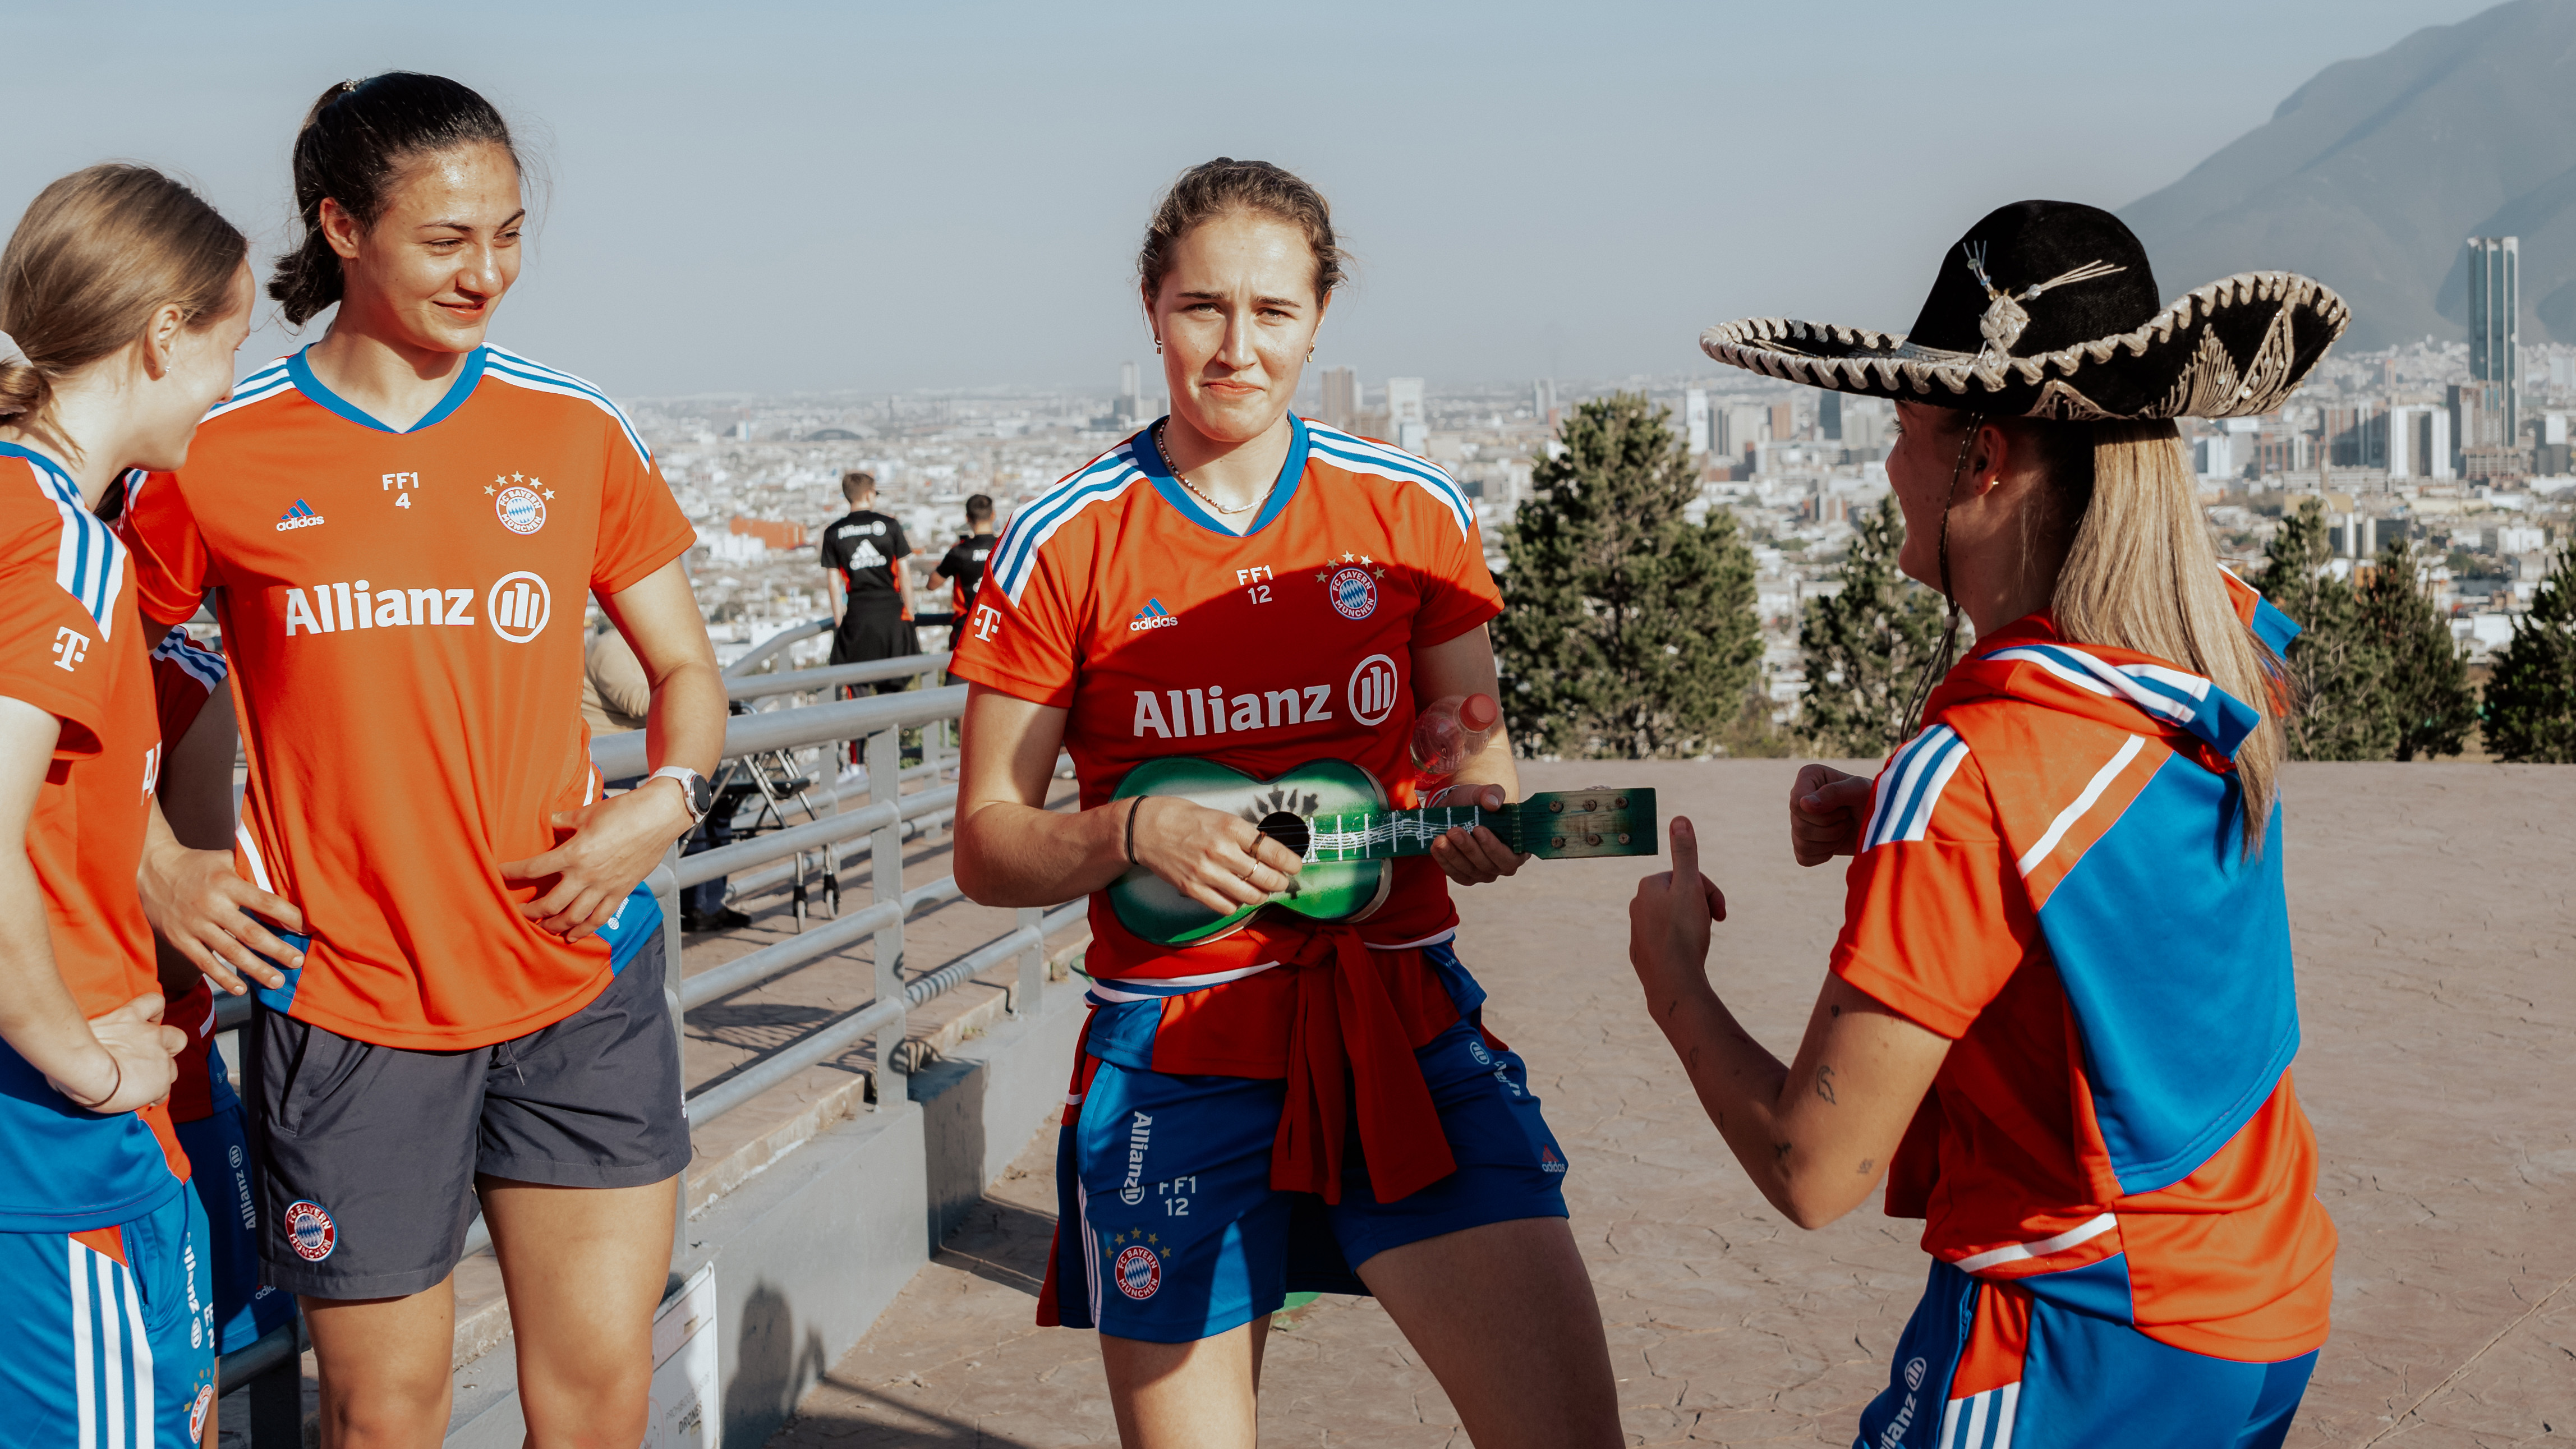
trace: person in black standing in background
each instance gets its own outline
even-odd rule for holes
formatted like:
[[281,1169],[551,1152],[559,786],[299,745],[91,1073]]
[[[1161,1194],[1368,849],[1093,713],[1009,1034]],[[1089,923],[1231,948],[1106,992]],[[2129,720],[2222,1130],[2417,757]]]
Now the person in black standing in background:
[[[912,552],[898,520],[873,510],[877,486],[871,473],[853,470],[844,474],[842,487],[853,510],[825,529],[819,554],[836,625],[829,663],[835,665],[868,662],[918,653],[910,581],[900,562]],[[875,683],[877,694],[903,692],[910,680],[900,677]]]
[[[993,499],[980,493],[969,496],[965,504],[969,534],[951,548],[934,570],[934,575],[951,580],[953,611],[951,638],[970,623],[977,593],[984,576],[987,560],[995,544]],[[946,681],[952,684],[959,682],[952,674]]]

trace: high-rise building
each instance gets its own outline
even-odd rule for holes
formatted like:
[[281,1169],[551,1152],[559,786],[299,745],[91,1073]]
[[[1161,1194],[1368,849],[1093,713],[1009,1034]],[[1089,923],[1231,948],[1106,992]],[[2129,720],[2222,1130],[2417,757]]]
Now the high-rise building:
[[1797,437],[1794,402],[1782,401],[1769,406],[1769,438],[1773,441],[1790,441]]
[[2447,479],[2454,476],[2450,413],[2444,408],[2420,405],[2393,406],[2386,415],[2387,439],[2384,459],[2391,479]]
[[1687,389],[1684,394],[1683,419],[1683,434],[1688,454],[1696,457],[1710,452],[1712,441],[1708,393],[1703,389]]
[[2502,442],[2510,442],[2518,437],[2522,363],[2518,328],[2518,237],[2472,237],[2467,239],[2468,322],[2471,376],[2475,381],[2502,383]]
[[1839,441],[1843,440],[1843,394],[1828,390],[1821,393],[1818,403],[1817,419],[1818,435],[1822,440]]
[[1770,428],[1771,415],[1768,409],[1758,406],[1735,406],[1725,410],[1722,416],[1723,434],[1719,443],[1720,449],[1734,459],[1742,460],[1748,451],[1760,443],[1772,440]]
[[1390,378],[1387,383],[1387,406],[1390,441],[1408,452],[1423,454],[1427,447],[1427,417],[1424,406],[1424,380],[1420,378]]
[[1135,361],[1121,363],[1119,394],[1113,410],[1121,422],[1131,424],[1142,421],[1142,409],[1139,366]]
[[1554,413],[1558,405],[1554,380],[1550,378],[1542,378],[1533,383],[1533,417],[1542,423],[1546,423]]
[[1340,366],[1325,369],[1322,378],[1322,403],[1320,420],[1327,426],[1346,431],[1356,428],[1360,407],[1360,386],[1355,367]]

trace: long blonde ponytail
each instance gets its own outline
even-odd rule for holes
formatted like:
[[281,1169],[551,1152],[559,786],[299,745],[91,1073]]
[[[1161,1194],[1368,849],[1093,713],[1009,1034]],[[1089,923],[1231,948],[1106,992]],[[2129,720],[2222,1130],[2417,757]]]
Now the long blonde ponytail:
[[[2054,589],[2052,609],[2063,637],[2151,654],[2198,673],[2263,714],[2264,722],[2238,749],[2234,762],[2246,802],[2242,847],[2248,855],[2259,852],[2274,800],[2277,769],[2286,749],[2282,715],[2295,709],[2281,660],[2244,625],[2232,604],[2176,427],[2171,422],[2104,422],[2071,426],[2091,434],[2092,484]],[[2060,478],[2060,494],[2081,497],[2079,480]]]

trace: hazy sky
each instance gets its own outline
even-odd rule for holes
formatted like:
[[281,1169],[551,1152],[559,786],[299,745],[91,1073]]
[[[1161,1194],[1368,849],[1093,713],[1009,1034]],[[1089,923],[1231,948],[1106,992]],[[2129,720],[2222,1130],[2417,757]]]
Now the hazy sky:
[[[1110,384],[1122,359],[1151,360],[1132,285],[1134,247],[1154,198],[1181,167],[1219,154],[1275,160],[1321,186],[1360,265],[1326,324],[1317,365],[1355,364],[1372,390],[1390,373],[1449,383],[1691,369],[1703,325],[1759,313],[1905,328],[1948,241],[1994,204],[2039,195],[2117,207],[2167,183],[2250,127],[2320,68],[2487,8],[2481,0],[2062,0],[1530,5],[593,4],[205,5],[0,0],[11,50],[0,204],[11,216],[52,176],[103,158],[146,160],[194,178],[268,256],[287,241],[289,144],[303,112],[328,83],[401,67],[453,75],[499,103],[541,171],[538,241],[494,338],[623,394]],[[294,345],[266,303],[244,367]],[[2159,277],[2168,297],[2211,278]]]

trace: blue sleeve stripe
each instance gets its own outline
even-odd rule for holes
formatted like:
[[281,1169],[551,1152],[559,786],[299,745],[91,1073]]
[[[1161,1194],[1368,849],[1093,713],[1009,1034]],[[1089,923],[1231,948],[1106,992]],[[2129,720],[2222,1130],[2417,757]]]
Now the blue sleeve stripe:
[[285,361],[282,360],[236,383],[230,396],[210,409],[205,420],[210,420],[249,405],[291,390],[293,383]]
[[223,655],[195,645],[183,626],[173,625],[152,652],[152,657],[176,663],[193,678],[206,685],[210,692],[222,685],[228,676],[228,664]]
[[1016,604],[1034,564],[1036,550],[1071,516],[1089,503],[1117,496],[1141,474],[1133,463],[1133,439],[1068,477],[1017,513],[996,545],[988,563],[993,578],[1002,584],[1004,595]]
[[1404,452],[1367,441],[1336,429],[1309,424],[1311,450],[1352,471],[1412,481],[1426,488],[1452,516],[1466,536],[1472,536],[1475,524],[1473,511],[1462,491],[1443,469]]
[[504,380],[529,389],[579,398],[591,403],[613,417],[642,462],[649,467],[652,462],[651,450],[621,409],[600,389],[583,379],[493,346],[488,348],[487,371]]
[[34,450],[11,444],[0,444],[0,454],[25,460],[62,521],[57,557],[57,582],[98,625],[102,639],[112,635],[112,610],[122,590],[125,550],[108,526],[88,510],[73,479],[48,458]]
[[1964,740],[1946,725],[1934,725],[1902,749],[1882,774],[1870,826],[1863,844],[1864,851],[1885,844],[1924,839],[1939,798],[1969,752]]

